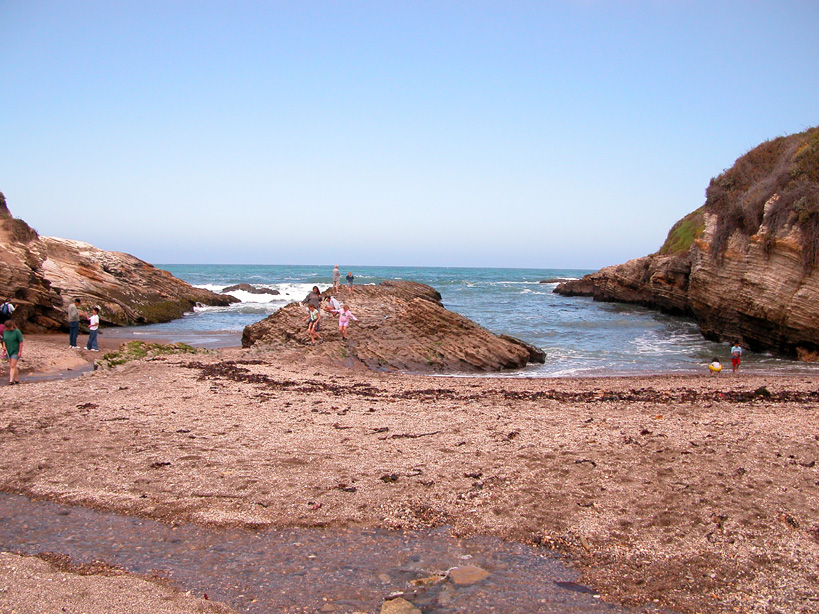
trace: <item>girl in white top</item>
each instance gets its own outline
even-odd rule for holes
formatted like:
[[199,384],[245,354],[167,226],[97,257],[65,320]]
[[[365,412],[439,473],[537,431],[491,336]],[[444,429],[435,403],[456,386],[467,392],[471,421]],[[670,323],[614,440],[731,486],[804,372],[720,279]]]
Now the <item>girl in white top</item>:
[[92,351],[99,351],[97,343],[98,330],[99,326],[99,315],[100,311],[99,307],[93,307],[93,313],[89,318],[89,337],[86,349]]

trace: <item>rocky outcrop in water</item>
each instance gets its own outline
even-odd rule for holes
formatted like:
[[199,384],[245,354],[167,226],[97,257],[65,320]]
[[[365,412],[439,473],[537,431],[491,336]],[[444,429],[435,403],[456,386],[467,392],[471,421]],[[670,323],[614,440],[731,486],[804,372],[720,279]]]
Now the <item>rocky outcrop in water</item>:
[[265,287],[258,288],[247,283],[240,283],[224,288],[221,293],[227,293],[239,291],[244,291],[253,294],[259,294],[278,295],[281,293],[277,290]]
[[[286,306],[260,322],[246,327],[242,339],[243,347],[266,346],[272,349],[299,349],[302,355],[328,363],[351,367],[362,366],[378,371],[445,372],[489,372],[523,367],[529,362],[544,362],[544,355],[539,350],[514,338],[497,336],[468,319],[442,306],[440,294],[429,286],[409,281],[392,281],[374,285],[356,286],[353,294],[348,294],[345,288],[334,295],[347,304],[358,320],[350,325],[350,341],[343,341],[338,332],[337,318],[323,310],[321,324],[322,344],[310,346],[305,322],[306,309],[296,302]],[[333,293],[329,289],[323,296]]]
[[662,249],[658,253],[604,269],[578,280],[560,284],[554,291],[564,295],[592,296],[595,300],[634,303],[662,311],[696,318],[703,336],[720,342],[738,339],[755,350],[768,350],[805,360],[819,358],[819,143],[819,127],[804,132],[766,142],[738,159],[733,167],[712,180],[706,194],[706,203],[673,226]]
[[42,332],[57,331],[67,327],[65,311],[74,298],[80,298],[86,307],[96,305],[101,307],[101,320],[105,323],[121,325],[164,322],[181,316],[199,303],[210,305],[229,305],[237,299],[194,287],[151,265],[128,254],[104,251],[86,243],[52,237],[42,237],[22,220],[14,218],[8,209],[4,198],[0,192],[0,292],[16,306],[15,319],[24,332]]

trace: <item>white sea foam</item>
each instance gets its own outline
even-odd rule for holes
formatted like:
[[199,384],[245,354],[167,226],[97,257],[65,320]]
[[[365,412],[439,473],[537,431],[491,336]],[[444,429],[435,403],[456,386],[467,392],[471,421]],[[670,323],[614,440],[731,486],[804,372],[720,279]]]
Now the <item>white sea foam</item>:
[[[226,293],[224,289],[231,286],[208,284],[202,284],[195,287],[206,289],[218,294],[228,294],[240,300],[241,304],[234,304],[233,309],[236,305],[257,304],[274,304],[279,307],[289,303],[303,300],[312,289],[314,284],[298,283],[282,283],[280,284],[249,284],[255,288],[262,288],[276,290],[280,294],[271,294],[267,293],[259,294],[242,290],[232,290]],[[218,307],[201,307],[196,310],[222,309]]]

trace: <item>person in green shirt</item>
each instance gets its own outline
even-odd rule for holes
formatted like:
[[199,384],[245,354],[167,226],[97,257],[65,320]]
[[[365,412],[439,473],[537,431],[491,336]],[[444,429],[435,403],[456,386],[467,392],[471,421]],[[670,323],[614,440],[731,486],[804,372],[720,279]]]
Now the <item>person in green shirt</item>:
[[5,323],[5,329],[3,333],[2,342],[8,357],[10,370],[9,371],[9,385],[19,384],[18,377],[18,362],[21,357],[23,344],[23,338],[22,334],[15,324],[13,320],[7,320]]

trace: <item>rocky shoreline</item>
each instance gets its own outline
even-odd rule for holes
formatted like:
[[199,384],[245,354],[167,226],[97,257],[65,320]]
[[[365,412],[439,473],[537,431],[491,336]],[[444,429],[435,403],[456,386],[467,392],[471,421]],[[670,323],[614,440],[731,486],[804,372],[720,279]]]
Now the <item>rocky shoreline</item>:
[[819,128],[767,141],[739,158],[733,167],[712,180],[706,192],[706,203],[673,225],[660,251],[619,265],[606,267],[581,279],[561,282],[553,292],[566,296],[591,296],[594,300],[637,304],[673,315],[684,315],[695,319],[703,336],[710,340],[732,342],[738,340],[754,351],[769,351],[803,361],[819,361],[819,174]]
[[[650,603],[683,612],[813,612],[819,585],[814,562],[819,558],[819,431],[815,429],[819,390],[818,377],[696,376],[567,379],[449,378],[354,371],[253,346],[192,355],[153,356],[63,381],[24,381],[25,385],[0,388],[0,491],[177,523],[191,522],[216,527],[377,527],[402,529],[447,525],[457,535],[485,534],[560,549],[583,571],[582,581],[600,592],[605,601],[635,606]],[[25,581],[26,599],[43,599],[44,607],[62,603],[57,583],[44,581],[38,562],[3,557],[0,584]],[[30,352],[55,365],[64,353],[63,339],[30,338]],[[99,576],[87,591],[110,601],[122,588],[115,578]],[[135,602],[130,612],[156,612],[155,606]],[[112,612],[89,598],[87,612]],[[178,611],[200,611],[182,596]]]

